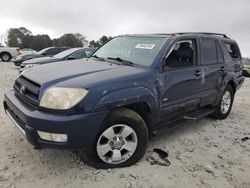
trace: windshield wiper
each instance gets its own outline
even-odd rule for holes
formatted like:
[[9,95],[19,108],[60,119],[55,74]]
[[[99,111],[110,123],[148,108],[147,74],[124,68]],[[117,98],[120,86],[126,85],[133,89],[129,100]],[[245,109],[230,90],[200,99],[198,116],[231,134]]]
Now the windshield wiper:
[[120,62],[125,65],[132,66],[134,65],[134,63],[130,61],[122,59],[119,57],[114,58],[112,57],[108,57],[107,59],[119,61],[117,62]]
[[105,61],[105,59],[100,57],[96,55],[93,55],[89,57],[91,57],[97,58],[97,59],[101,61]]

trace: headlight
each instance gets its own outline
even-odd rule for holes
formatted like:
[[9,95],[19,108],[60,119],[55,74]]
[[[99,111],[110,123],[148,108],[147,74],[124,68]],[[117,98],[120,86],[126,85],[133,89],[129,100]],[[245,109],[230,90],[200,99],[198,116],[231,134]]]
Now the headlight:
[[60,109],[62,110],[69,109],[78,103],[87,95],[88,91],[88,90],[80,88],[67,88],[59,87],[56,87],[48,89],[45,93],[44,93],[42,97],[39,105],[42,107],[53,109]]

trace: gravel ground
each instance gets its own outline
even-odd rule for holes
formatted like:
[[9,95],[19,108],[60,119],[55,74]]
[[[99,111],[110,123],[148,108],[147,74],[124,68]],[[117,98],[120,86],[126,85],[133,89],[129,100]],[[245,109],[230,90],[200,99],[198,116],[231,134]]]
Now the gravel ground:
[[[12,86],[18,72],[16,68],[10,63],[6,63],[0,62],[0,94],[1,98],[0,109],[0,187],[23,187],[27,188],[60,187],[131,187],[153,187],[157,188],[168,187],[201,187],[208,188],[212,187],[237,188],[250,188],[250,140],[241,141],[245,137],[250,137],[250,79],[245,81],[243,86],[236,96],[234,105],[231,114],[227,119],[222,121],[206,118],[196,121],[188,122],[176,129],[153,138],[149,143],[148,149],[145,157],[132,167],[119,169],[105,170],[96,170],[82,163],[76,155],[69,151],[48,150],[35,150],[26,140],[5,114],[3,110],[2,102],[4,91]],[[169,156],[170,166],[150,165],[146,158],[151,155],[154,148],[161,148],[168,152]]]

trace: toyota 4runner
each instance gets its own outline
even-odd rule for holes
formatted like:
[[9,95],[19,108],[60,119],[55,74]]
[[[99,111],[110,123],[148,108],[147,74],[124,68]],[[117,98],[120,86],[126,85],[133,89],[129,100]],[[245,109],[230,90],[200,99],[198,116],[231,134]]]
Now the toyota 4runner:
[[195,119],[210,115],[218,119],[224,119],[230,114],[236,91],[242,86],[244,79],[242,75],[242,63],[240,51],[236,42],[223,34],[211,33],[176,33],[171,34],[123,35],[114,38],[101,47],[88,59],[56,63],[35,67],[22,73],[16,80],[12,89],[5,93],[4,106],[6,112],[10,118],[26,137],[29,142],[38,148],[55,148],[75,150],[79,150],[82,158],[89,164],[97,168],[108,168],[129,166],[141,159],[145,153],[148,141],[152,135],[159,132],[164,127],[171,127],[179,121],[187,119]]

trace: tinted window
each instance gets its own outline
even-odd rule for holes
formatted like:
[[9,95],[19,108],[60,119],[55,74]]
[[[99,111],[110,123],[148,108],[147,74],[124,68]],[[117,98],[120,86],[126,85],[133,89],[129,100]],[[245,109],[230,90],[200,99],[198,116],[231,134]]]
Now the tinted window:
[[49,56],[54,55],[58,53],[58,49],[54,48],[53,48],[51,49],[50,49],[46,51],[46,55]]
[[201,54],[202,64],[206,65],[207,64],[216,64],[217,62],[217,56],[216,41],[211,39],[202,39],[201,42]]
[[165,63],[165,67],[175,68],[179,68],[193,66],[194,64],[194,42],[191,40],[186,40],[184,41],[179,41],[173,46],[171,51],[168,56]]
[[51,47],[43,49],[36,53],[41,55],[46,52],[50,49],[53,49]]
[[56,58],[64,58],[78,51],[80,49],[78,48],[72,48],[67,50],[66,50],[59,53],[54,56]]
[[80,59],[84,57],[86,57],[86,52],[85,54],[84,50],[80,50],[82,51],[79,51],[71,55],[70,55],[68,59]]
[[218,43],[219,42],[216,42],[217,54],[217,62],[220,63],[224,63],[224,60],[221,49]]
[[240,53],[238,48],[236,44],[230,43],[225,42],[224,44],[228,52],[232,58],[240,58]]

